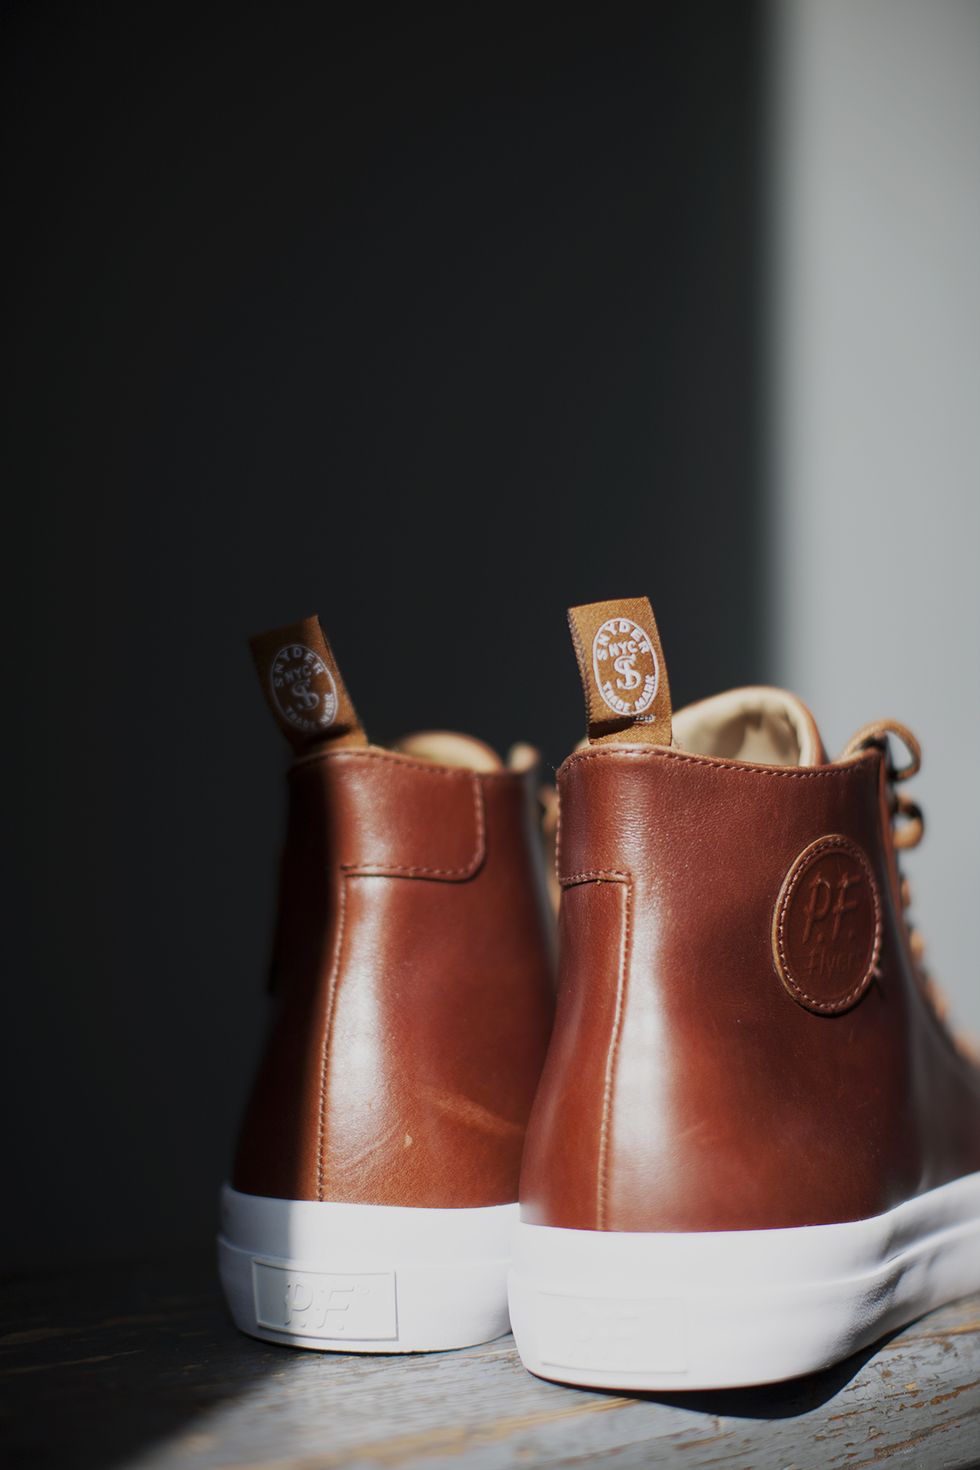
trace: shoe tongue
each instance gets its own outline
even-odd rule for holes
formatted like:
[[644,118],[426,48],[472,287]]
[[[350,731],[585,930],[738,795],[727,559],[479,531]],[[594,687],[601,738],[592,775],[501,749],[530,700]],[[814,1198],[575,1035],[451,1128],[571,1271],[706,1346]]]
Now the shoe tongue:
[[250,645],[264,695],[277,724],[295,751],[301,753],[313,745],[360,746],[367,744],[367,739],[343,680],[335,658],[317,617],[313,616],[254,636]]
[[674,747],[690,754],[782,766],[813,766],[826,762],[826,755],[820,735],[811,712],[795,695],[777,688],[756,686],[732,690],[686,707],[673,716]]
[[646,598],[632,598],[575,606],[568,611],[569,624],[586,701],[589,743],[594,744],[617,743],[670,745],[672,739],[670,690],[660,639],[650,603]]

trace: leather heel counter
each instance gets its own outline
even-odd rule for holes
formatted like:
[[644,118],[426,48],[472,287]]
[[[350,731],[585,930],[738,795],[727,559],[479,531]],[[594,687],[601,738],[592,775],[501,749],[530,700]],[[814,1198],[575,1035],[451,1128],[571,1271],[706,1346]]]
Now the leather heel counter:
[[608,1115],[627,963],[630,892],[628,881],[613,878],[578,882],[563,889],[559,915],[559,951],[562,958],[554,1030],[528,1129],[521,1179],[521,1213],[527,1222],[587,1229],[600,1228],[604,1213],[609,1138]]
[[486,777],[366,751],[341,753],[295,767],[276,945],[276,1014],[242,1130],[234,1184],[247,1192],[334,1201],[440,1207],[489,1205],[514,1201],[526,1123],[551,1021],[550,947],[540,878],[528,840],[528,785],[516,775]]
[[[626,749],[573,756],[561,773],[563,922],[559,1018],[532,1126],[524,1188],[526,1217],[546,1224],[618,1230],[716,1230],[817,1223],[878,1213],[917,1186],[922,1154],[914,1057],[908,1044],[911,986],[897,934],[880,826],[876,759],[808,770],[788,770]],[[881,935],[871,983],[835,1014],[810,1009],[782,983],[773,958],[773,919],[787,876],[811,843],[837,833],[866,856],[881,905]],[[584,1180],[591,1174],[595,1203],[590,1220],[583,1204]],[[615,986],[613,919],[624,968]],[[589,871],[621,875],[616,882],[596,881]],[[539,1165],[547,1147],[563,1164]],[[579,1156],[578,1174],[566,1166],[570,1151]],[[598,1057],[608,1060],[600,1087]]]
[[232,1186],[241,1192],[281,1198],[317,1199],[325,1008],[330,976],[337,962],[343,912],[343,891],[328,814],[328,793],[291,778],[269,977],[272,1012],[259,1066],[247,1101],[239,1133],[232,1174]]
[[326,1197],[334,1200],[439,1207],[477,1207],[515,1201],[526,1126],[550,1030],[552,998],[550,946],[540,875],[526,837],[527,795],[519,778],[494,775],[483,781],[487,855],[478,872],[462,883],[348,876],[343,970],[337,989],[326,1084]]

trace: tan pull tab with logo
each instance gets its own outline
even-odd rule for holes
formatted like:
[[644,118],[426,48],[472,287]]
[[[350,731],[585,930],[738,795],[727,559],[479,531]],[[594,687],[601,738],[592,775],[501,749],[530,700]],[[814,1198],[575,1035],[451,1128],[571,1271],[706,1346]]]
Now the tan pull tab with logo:
[[275,720],[295,751],[302,752],[323,741],[336,746],[362,746],[368,743],[330,647],[322,631],[318,618],[314,616],[255,636],[249,642],[264,693]]
[[651,605],[646,598],[601,602],[570,608],[568,618],[586,701],[589,739],[591,743],[644,743],[670,746],[672,737],[672,710],[666,667]]

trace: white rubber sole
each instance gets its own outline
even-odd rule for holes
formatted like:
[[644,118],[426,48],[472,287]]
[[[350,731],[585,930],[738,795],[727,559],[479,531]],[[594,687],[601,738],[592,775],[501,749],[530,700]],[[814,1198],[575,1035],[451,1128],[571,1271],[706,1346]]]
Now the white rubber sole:
[[225,1186],[222,1192],[222,1226],[218,1241],[220,1277],[233,1320],[242,1331],[259,1338],[309,1349],[373,1353],[399,1353],[456,1348],[490,1340],[509,1331],[506,1281],[518,1204],[469,1209],[408,1208],[275,1199],[244,1194]]
[[674,1234],[585,1231],[518,1224],[509,1287],[511,1321],[522,1361],[533,1374],[570,1384],[640,1390],[716,1389],[774,1382],[826,1368],[893,1329],[946,1302],[980,1289],[980,1174],[973,1174],[908,1201],[880,1216],[855,1222],[773,1230]]

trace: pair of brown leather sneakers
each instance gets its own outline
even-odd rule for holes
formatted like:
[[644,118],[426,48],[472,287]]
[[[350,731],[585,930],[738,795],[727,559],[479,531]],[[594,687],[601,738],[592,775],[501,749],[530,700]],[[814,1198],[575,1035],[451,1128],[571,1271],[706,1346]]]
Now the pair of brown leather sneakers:
[[[915,738],[894,723],[866,726],[832,762],[809,712],[794,696],[772,688],[738,689],[673,714],[661,646],[649,602],[633,599],[574,608],[569,616],[588,709],[588,740],[559,769],[557,1013],[553,1015],[552,932],[539,830],[536,753],[519,746],[505,764],[481,741],[443,732],[414,735],[385,750],[369,743],[315,618],[259,637],[252,646],[269,707],[294,749],[273,972],[274,1019],[223,1199],[220,1268],[233,1318],[249,1334],[309,1348],[388,1353],[463,1346],[507,1331],[509,1316],[524,1363],[536,1374],[570,1383],[640,1389],[702,1388],[768,1382],[821,1368],[936,1305],[980,1286],[980,1071],[941,1022],[909,923],[896,851],[918,839],[922,817],[900,788],[920,762]],[[894,765],[895,738],[909,758]]]

